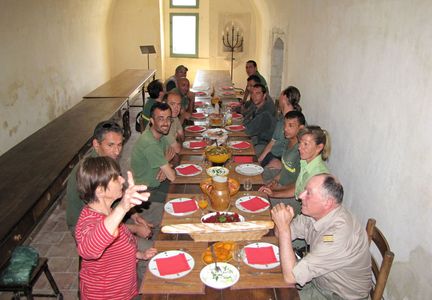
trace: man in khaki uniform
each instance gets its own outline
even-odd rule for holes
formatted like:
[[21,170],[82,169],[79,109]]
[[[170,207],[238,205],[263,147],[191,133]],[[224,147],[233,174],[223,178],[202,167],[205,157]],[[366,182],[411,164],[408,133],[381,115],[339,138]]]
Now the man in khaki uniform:
[[[368,299],[368,295],[371,288],[371,259],[366,231],[352,215],[349,211],[341,205],[343,198],[343,186],[330,174],[321,174],[313,177],[308,182],[305,191],[298,196],[302,201],[302,214],[293,219],[294,213],[292,207],[279,204],[272,209],[272,217],[276,226],[276,233],[279,239],[280,254],[281,264],[285,281],[290,284],[298,284],[305,287],[300,292],[301,299]],[[291,240],[298,239],[305,239],[310,246],[310,252],[304,258],[297,262],[293,250]]]

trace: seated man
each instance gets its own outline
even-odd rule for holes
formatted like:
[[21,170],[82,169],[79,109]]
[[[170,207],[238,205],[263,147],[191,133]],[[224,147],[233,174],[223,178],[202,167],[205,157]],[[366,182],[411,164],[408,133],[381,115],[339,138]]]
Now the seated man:
[[[97,125],[94,131],[92,142],[92,149],[88,156],[94,157],[101,156],[107,156],[117,160],[119,159],[123,146],[123,130],[119,125],[112,121],[103,121]],[[79,196],[76,179],[76,174],[78,167],[78,163],[70,173],[66,190],[66,199],[67,203],[66,210],[66,221],[69,229],[72,235],[75,236],[75,227],[82,209],[86,205]],[[130,231],[141,237],[146,238],[152,235],[151,229],[153,225],[145,220],[136,213],[131,215],[134,224],[126,224]]]
[[187,74],[188,68],[183,65],[178,65],[175,70],[175,74],[167,79],[165,83],[166,91],[168,92],[177,87],[178,87],[178,80],[183,77],[187,77]]
[[158,80],[154,80],[149,84],[147,88],[149,95],[149,97],[145,102],[142,113],[141,112],[140,117],[144,119],[143,120],[144,129],[147,125],[150,119],[150,110],[154,103],[157,102],[162,102],[162,100],[164,96],[164,88],[162,82]]
[[[256,107],[254,106],[253,102],[249,96],[248,98],[246,98],[244,102],[242,102],[240,113],[243,114],[245,120],[249,120],[251,119],[253,115],[253,111],[254,111]],[[251,96],[253,88],[256,84],[261,84],[260,78],[256,75],[252,75],[248,77],[247,81],[247,85],[246,89]]]
[[[292,207],[279,204],[272,209],[271,214],[276,227],[275,232],[279,240],[279,247],[281,263],[284,279],[289,284],[298,284],[305,287],[299,292],[301,299],[368,299],[371,283],[371,259],[367,235],[365,230],[346,208],[342,206],[343,194],[343,187],[332,175],[326,174],[313,176],[308,182],[305,191],[300,194],[303,203],[302,214],[294,218],[294,213]],[[310,246],[310,251],[304,258],[297,262],[292,246],[291,241],[298,238],[305,239]]]
[[[284,120],[284,133],[288,143],[285,148],[281,158],[282,162],[282,168],[279,174],[275,178],[276,183],[273,185],[282,187],[284,186],[295,185],[298,176],[300,171],[300,156],[298,148],[298,134],[300,130],[304,128],[305,122],[305,117],[300,111],[291,111],[286,113]],[[281,202],[288,204],[294,207],[296,212],[300,212],[300,202],[293,198],[288,198],[276,199],[270,196],[270,200],[273,206]]]
[[266,88],[261,84],[257,84],[253,87],[252,94],[252,100],[256,108],[255,108],[250,119],[245,119],[244,124],[246,128],[246,132],[252,139],[255,149],[257,156],[259,156],[267,144],[271,139],[275,126],[275,107],[273,101],[269,100],[266,100]]
[[177,80],[177,88],[172,90],[174,91],[181,95],[181,105],[180,120],[183,125],[184,120],[189,120],[194,109],[195,95],[195,93],[191,92],[190,89],[190,83],[188,79],[185,77],[183,77]]
[[181,95],[173,90],[166,94],[164,101],[170,106],[172,114],[172,120],[170,130],[167,136],[169,141],[170,146],[172,147],[177,155],[181,151],[182,143],[185,139],[184,132],[182,125],[180,121],[179,116],[181,108]]
[[170,147],[167,135],[169,132],[171,124],[171,110],[168,104],[156,102],[151,109],[150,125],[138,139],[132,149],[131,162],[131,166],[134,176],[136,184],[146,184],[151,194],[149,200],[151,204],[155,203],[164,203],[169,185],[168,180],[171,181],[175,180],[175,171],[170,164],[175,154],[174,150]]
[[[253,60],[250,60],[246,62],[246,72],[249,78],[252,75],[254,75],[260,78],[259,83],[260,83],[265,86],[266,89],[268,89],[266,80],[265,79],[258,71],[257,67],[257,63]],[[248,97],[250,94],[250,92],[246,86],[242,102],[245,103],[248,98]]]

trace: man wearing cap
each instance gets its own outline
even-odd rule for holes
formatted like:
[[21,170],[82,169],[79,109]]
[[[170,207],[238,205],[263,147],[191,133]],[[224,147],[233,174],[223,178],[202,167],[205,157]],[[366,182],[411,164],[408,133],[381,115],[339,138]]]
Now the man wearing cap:
[[[290,205],[279,204],[273,207],[271,214],[276,227],[275,232],[279,240],[279,247],[281,264],[284,280],[289,284],[298,284],[304,287],[299,293],[302,300],[307,299],[319,300],[324,299],[368,299],[371,283],[371,259],[367,234],[362,226],[342,204],[344,190],[342,186],[335,177],[329,174],[320,174],[311,178],[307,184],[306,189],[298,196],[302,201],[302,214],[294,218],[294,210]],[[310,246],[310,252],[300,260],[296,260],[291,241],[297,239],[304,239]]]
[[183,77],[187,77],[187,74],[188,68],[183,65],[178,65],[175,70],[175,74],[167,79],[165,83],[166,91],[168,92],[174,88],[178,87],[178,80]]

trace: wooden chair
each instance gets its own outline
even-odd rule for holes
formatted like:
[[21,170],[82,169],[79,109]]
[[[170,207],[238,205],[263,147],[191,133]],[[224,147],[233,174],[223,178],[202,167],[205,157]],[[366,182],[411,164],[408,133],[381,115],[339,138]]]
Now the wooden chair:
[[373,242],[376,246],[380,252],[382,256],[382,261],[379,267],[376,261],[372,256],[372,271],[375,278],[375,283],[370,292],[371,298],[373,300],[383,299],[382,297],[386,284],[390,271],[394,257],[394,253],[391,251],[386,239],[380,230],[376,226],[376,219],[368,219],[366,230],[367,232],[369,243]]

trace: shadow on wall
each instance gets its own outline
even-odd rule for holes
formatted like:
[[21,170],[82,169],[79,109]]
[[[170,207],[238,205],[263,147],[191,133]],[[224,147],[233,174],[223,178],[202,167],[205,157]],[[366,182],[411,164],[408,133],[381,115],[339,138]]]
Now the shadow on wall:
[[[387,284],[387,299],[430,299],[432,294],[432,254],[426,252],[422,247],[418,247],[411,252],[409,262],[394,262],[391,271],[388,283]],[[427,276],[421,276],[418,274],[427,274]]]

